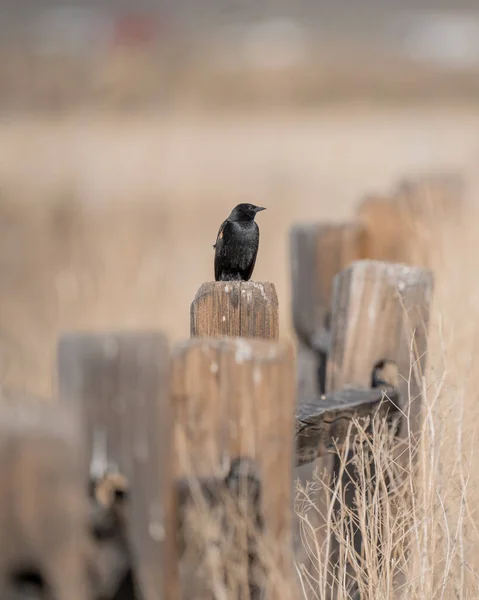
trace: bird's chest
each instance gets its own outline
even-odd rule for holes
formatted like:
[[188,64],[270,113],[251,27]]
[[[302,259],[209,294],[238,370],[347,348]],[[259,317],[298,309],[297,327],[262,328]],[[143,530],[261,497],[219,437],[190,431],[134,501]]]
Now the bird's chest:
[[246,245],[253,244],[257,243],[259,236],[259,231],[256,223],[252,222],[240,222],[238,223],[233,223],[232,233],[234,238],[238,241],[243,243]]

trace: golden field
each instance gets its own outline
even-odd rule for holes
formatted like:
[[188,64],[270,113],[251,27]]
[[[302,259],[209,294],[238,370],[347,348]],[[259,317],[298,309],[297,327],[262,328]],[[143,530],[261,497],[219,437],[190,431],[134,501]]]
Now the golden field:
[[[275,282],[280,300],[281,336],[291,337],[288,228],[297,221],[352,219],[357,203],[369,192],[387,193],[401,178],[430,172],[459,171],[466,179],[466,206],[458,219],[434,219],[422,224],[419,238],[432,250],[430,264],[437,278],[427,383],[425,428],[421,449],[421,482],[412,514],[407,502],[399,520],[391,526],[392,538],[408,525],[414,542],[400,558],[406,566],[403,598],[422,599],[479,598],[479,546],[477,416],[479,317],[479,244],[477,240],[478,214],[479,110],[461,104],[390,106],[343,103],[311,111],[271,111],[207,113],[180,111],[121,114],[95,110],[48,115],[15,113],[0,119],[0,376],[5,387],[17,387],[48,396],[54,391],[55,347],[59,332],[74,329],[90,330],[156,328],[166,331],[172,343],[189,335],[189,305],[200,285],[213,277],[213,248],[217,229],[234,205],[245,200],[268,207],[260,216],[261,243],[254,279]],[[378,600],[392,597],[390,570],[380,574],[372,561],[364,572],[363,597]],[[320,572],[316,576],[317,587],[309,585],[302,569],[303,598],[324,598],[325,585]],[[305,529],[312,508],[301,494]],[[380,466],[386,459],[377,445],[375,459]],[[315,548],[306,550],[314,564]]]
[[[445,169],[458,169],[472,185],[479,152],[479,111],[462,107],[390,109],[378,107],[342,106],[309,113],[238,113],[219,116],[188,113],[142,113],[130,116],[90,111],[54,117],[22,115],[0,119],[0,282],[1,377],[5,385],[19,387],[43,394],[51,393],[57,333],[67,329],[160,328],[174,341],[189,336],[189,305],[201,283],[213,279],[213,248],[218,227],[234,205],[245,200],[268,207],[260,216],[261,243],[254,279],[275,282],[280,300],[282,336],[291,335],[290,312],[288,228],[296,221],[352,219],[355,206],[367,192],[386,192],[403,177]],[[460,260],[465,279],[473,271]]]

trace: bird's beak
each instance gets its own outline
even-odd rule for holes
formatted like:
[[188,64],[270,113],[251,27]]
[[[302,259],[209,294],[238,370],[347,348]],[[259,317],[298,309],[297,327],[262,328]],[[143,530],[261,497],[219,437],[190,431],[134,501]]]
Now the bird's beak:
[[262,207],[256,207],[255,212],[257,213],[261,211],[266,210],[266,208]]

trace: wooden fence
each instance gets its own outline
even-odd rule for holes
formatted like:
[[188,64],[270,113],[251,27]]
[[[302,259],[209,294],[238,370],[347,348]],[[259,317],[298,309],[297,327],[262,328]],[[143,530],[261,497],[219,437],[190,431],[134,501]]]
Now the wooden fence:
[[[356,223],[298,225],[291,230],[293,319],[298,338],[297,362],[291,344],[278,341],[278,298],[273,284],[256,282],[216,282],[202,285],[191,306],[191,339],[171,349],[160,332],[68,333],[58,341],[58,402],[40,403],[34,398],[13,393],[0,407],[0,460],[4,489],[0,497],[1,564],[0,597],[6,599],[93,600],[162,600],[216,598],[295,598],[293,539],[293,477],[299,467],[319,461],[337,471],[337,453],[349,438],[353,418],[397,417],[400,437],[408,444],[420,428],[422,381],[427,353],[427,334],[433,286],[432,272],[420,266],[406,266],[408,246],[404,240],[404,225],[414,192],[406,197],[369,201],[361,206]],[[353,542],[361,552],[359,532]],[[336,549],[331,539],[331,558]]]

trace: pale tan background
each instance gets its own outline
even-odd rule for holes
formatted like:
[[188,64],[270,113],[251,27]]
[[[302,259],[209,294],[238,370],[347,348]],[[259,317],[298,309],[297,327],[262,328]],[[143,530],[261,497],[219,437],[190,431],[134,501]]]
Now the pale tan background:
[[250,201],[268,207],[259,217],[261,240],[255,279],[275,282],[281,303],[281,335],[290,335],[288,229],[294,221],[350,219],[355,205],[367,191],[386,191],[401,177],[439,168],[459,168],[472,173],[479,157],[479,112],[457,107],[438,109],[324,109],[308,115],[239,115],[222,117],[191,115],[139,115],[130,118],[92,114],[71,115],[59,119],[34,117],[0,121],[0,288],[1,369],[5,381],[44,393],[50,391],[56,335],[64,329],[79,328],[95,329],[156,327],[165,330],[172,341],[189,335],[189,304],[201,282],[212,279],[213,245],[219,224],[237,202]]
[[[17,387],[50,396],[54,388],[56,340],[61,331],[154,328],[166,331],[172,343],[189,335],[189,305],[200,285],[213,277],[213,245],[219,225],[236,203],[247,200],[268,207],[258,216],[262,238],[254,279],[274,281],[279,294],[282,337],[291,337],[288,230],[295,221],[352,219],[356,204],[369,192],[388,192],[400,178],[455,169],[467,179],[464,219],[438,219],[420,240],[432,243],[429,255],[436,279],[424,402],[427,414],[421,464],[423,475],[412,523],[417,544],[407,559],[408,598],[479,598],[479,483],[477,461],[479,310],[479,102],[479,18],[475,0],[447,0],[357,1],[276,0],[269,2],[226,0],[137,0],[109,0],[102,3],[108,13],[43,10],[56,0],[7,0],[0,9],[0,386]],[[145,21],[164,20],[155,39],[118,40],[111,32],[133,7]],[[75,9],[100,2],[69,3]]]
[[[189,335],[189,305],[198,287],[213,276],[213,245],[218,227],[234,205],[245,200],[268,207],[258,218],[262,236],[254,279],[274,281],[280,298],[282,337],[290,336],[288,229],[296,221],[348,219],[364,193],[387,191],[398,179],[431,170],[458,169],[467,176],[476,172],[479,160],[478,61],[452,64],[407,55],[392,12],[360,9],[356,18],[347,9],[311,14],[311,3],[296,4],[283,2],[258,15],[233,11],[223,13],[212,3],[191,13],[184,2],[176,15],[171,4],[157,14],[174,16],[153,45],[113,46],[100,37],[89,45],[81,35],[74,49],[67,43],[73,16],[59,29],[51,29],[52,13],[32,9],[12,20],[0,46],[0,382],[49,395],[52,389],[56,338],[66,329],[157,328],[164,330],[173,342]],[[281,44],[285,34],[271,38],[266,21],[293,4],[297,9],[292,22],[301,25],[305,37]]]

